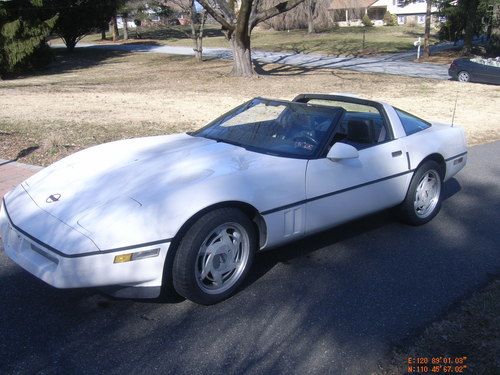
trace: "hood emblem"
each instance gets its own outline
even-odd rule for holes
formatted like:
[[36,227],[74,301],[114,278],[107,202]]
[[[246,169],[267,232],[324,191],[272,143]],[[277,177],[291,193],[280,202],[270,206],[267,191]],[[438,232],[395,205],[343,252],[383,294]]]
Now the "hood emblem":
[[56,202],[60,199],[61,195],[62,194],[53,194],[49,196],[46,200],[47,203],[51,203]]

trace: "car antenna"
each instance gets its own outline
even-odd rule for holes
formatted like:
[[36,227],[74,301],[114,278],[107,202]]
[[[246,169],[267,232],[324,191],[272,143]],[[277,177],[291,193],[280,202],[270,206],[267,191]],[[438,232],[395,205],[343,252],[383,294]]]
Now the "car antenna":
[[455,126],[454,125],[454,121],[455,115],[458,99],[458,95],[459,93],[457,89],[456,97],[455,101],[454,106],[452,117],[451,127]]

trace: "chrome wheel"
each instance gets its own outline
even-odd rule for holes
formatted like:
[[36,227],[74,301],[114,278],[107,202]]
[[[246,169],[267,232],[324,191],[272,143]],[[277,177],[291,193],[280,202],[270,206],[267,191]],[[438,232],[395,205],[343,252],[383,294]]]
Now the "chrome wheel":
[[415,214],[420,218],[425,218],[432,214],[439,201],[441,189],[441,180],[437,171],[433,170],[428,170],[421,179],[418,184],[416,189],[414,202],[413,207],[414,205]]
[[249,258],[250,250],[250,242],[248,234],[242,225],[233,222],[223,224],[214,229],[203,241],[197,255],[195,267],[195,275],[198,286],[206,293],[211,294],[219,294],[224,292],[233,286],[240,278],[245,268]]
[[457,77],[458,81],[463,82],[469,82],[470,80],[470,74],[466,71],[462,71],[458,73]]

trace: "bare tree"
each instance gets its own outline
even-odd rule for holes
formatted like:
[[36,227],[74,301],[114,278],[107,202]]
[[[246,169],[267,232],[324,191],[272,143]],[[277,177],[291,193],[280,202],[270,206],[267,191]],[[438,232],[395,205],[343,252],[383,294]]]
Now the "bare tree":
[[268,8],[261,9],[259,6],[260,0],[242,0],[239,3],[234,0],[197,0],[215,20],[221,24],[232,50],[233,56],[233,65],[232,74],[238,76],[251,76],[255,74],[251,60],[251,33],[254,27],[260,23],[277,15],[288,11],[306,0],[289,0],[281,2]]
[[190,34],[182,29],[176,29],[182,32],[193,40],[193,49],[195,53],[195,60],[202,63],[203,55],[203,40],[206,22],[208,14],[207,14],[206,10],[198,11],[196,5],[196,0],[165,0],[164,3],[174,7],[177,10],[188,15],[190,20]]
[[426,5],[426,16],[425,21],[424,40],[423,57],[427,59],[430,55],[430,50],[429,41],[430,37],[431,21],[432,14],[431,12],[432,4],[432,0],[427,0]]
[[195,0],[192,0],[192,3],[190,11],[191,27],[191,35],[194,45],[195,58],[197,62],[202,62],[203,58],[203,41],[204,27],[206,22],[207,16],[207,12],[203,11],[200,13],[197,12],[195,4]]
[[314,22],[314,17],[317,1],[315,0],[308,0],[306,1],[307,13],[308,33],[315,33]]
[[[267,20],[260,26],[267,28],[271,28],[275,30],[306,29],[309,31],[317,32],[320,30],[329,30],[335,27],[334,13],[330,10],[332,6],[332,2],[328,0],[307,0],[293,9],[285,13]],[[281,0],[261,0],[260,7],[268,7],[277,4]]]

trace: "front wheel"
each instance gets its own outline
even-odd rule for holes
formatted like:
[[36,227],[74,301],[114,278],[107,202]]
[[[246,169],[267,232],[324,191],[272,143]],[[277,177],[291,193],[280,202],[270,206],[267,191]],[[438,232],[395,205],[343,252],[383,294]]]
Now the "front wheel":
[[401,217],[407,223],[413,225],[421,225],[426,223],[436,216],[440,209],[441,203],[441,197],[443,173],[441,165],[434,161],[430,160],[421,165],[416,171],[412,179],[405,199],[400,207]]
[[179,294],[194,302],[206,305],[214,304],[227,298],[232,295],[243,281],[252,263],[257,243],[257,236],[252,222],[243,212],[234,208],[222,208],[207,213],[196,221],[183,237],[175,257],[173,267],[173,281],[175,289]]
[[457,76],[457,80],[461,82],[469,82],[470,80],[470,74],[466,71],[460,71]]

